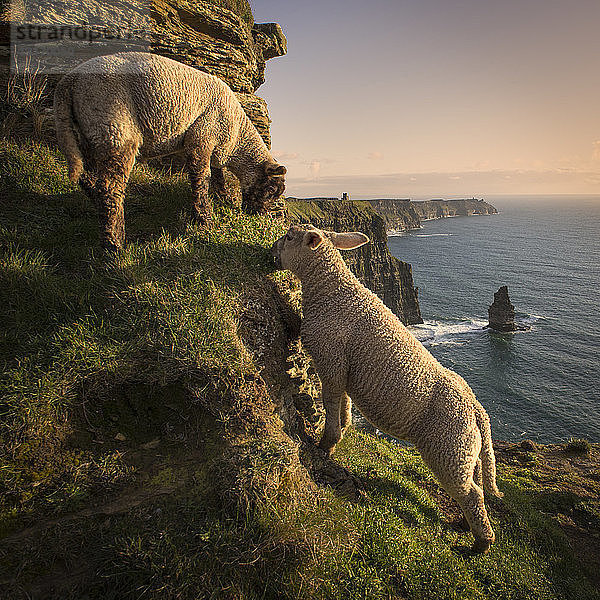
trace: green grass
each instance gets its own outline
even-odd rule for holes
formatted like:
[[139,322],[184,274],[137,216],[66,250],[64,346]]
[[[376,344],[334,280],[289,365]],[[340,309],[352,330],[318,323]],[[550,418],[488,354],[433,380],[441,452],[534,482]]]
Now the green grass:
[[[493,551],[484,556],[472,556],[464,549],[469,535],[456,532],[448,525],[425,485],[434,483],[416,452],[364,435],[351,432],[338,448],[336,458],[364,483],[365,498],[356,504],[337,497],[329,490],[278,496],[237,518],[224,514],[211,490],[205,469],[191,464],[176,468],[182,457],[170,456],[171,465],[143,484],[149,490],[179,483],[176,493],[156,498],[124,513],[97,516],[54,525],[35,538],[20,542],[18,550],[9,557],[14,568],[21,565],[21,579],[48,582],[64,561],[75,566],[71,589],[49,597],[74,598],[182,598],[213,597],[220,598],[461,599],[598,599],[557,528],[526,499],[529,492],[522,482],[503,481],[508,500],[492,509],[492,521],[499,535]],[[70,550],[57,556],[56,545]],[[30,557],[23,570],[22,555]]]
[[189,401],[182,389],[202,388],[208,378],[227,388],[239,383],[254,367],[236,332],[236,312],[244,287],[257,283],[267,272],[266,248],[282,226],[264,218],[241,218],[237,211],[221,208],[218,228],[208,233],[186,225],[183,213],[190,196],[186,181],[139,169],[133,178],[127,203],[130,246],[115,257],[104,256],[96,241],[96,213],[89,200],[67,182],[61,157],[43,146],[18,147],[1,143],[2,211],[0,223],[0,362],[3,374],[0,380],[3,452],[6,463],[0,474],[3,506],[26,510],[29,500],[65,495],[55,489],[67,471],[85,481],[79,469],[72,466],[77,454],[68,449],[58,465],[52,448],[71,446],[71,437],[92,444],[94,436],[121,433],[143,443],[163,425],[168,411],[162,402],[166,395],[176,406]]
[[186,180],[139,167],[130,184],[126,206],[129,247],[114,257],[99,251],[95,208],[68,180],[61,155],[40,145],[17,146],[0,141],[0,441],[0,596],[8,598],[112,599],[223,598],[505,599],[589,600],[600,597],[559,526],[559,515],[581,515],[588,521],[599,518],[597,501],[547,484],[537,462],[500,467],[500,484],[507,498],[487,502],[498,541],[487,556],[470,556],[471,534],[459,533],[449,524],[439,488],[416,452],[352,430],[339,445],[334,458],[362,485],[363,497],[354,502],[330,488],[316,486],[298,460],[298,446],[287,437],[274,407],[280,391],[267,387],[237,328],[250,294],[274,294],[273,285],[288,295],[294,284],[287,274],[272,274],[266,250],[285,227],[266,217],[249,217],[230,207],[218,207],[216,228],[208,233],[186,223],[185,213],[191,195]]
[[[290,201],[288,204],[288,213],[291,221],[297,223],[310,223],[314,222],[319,223],[326,216],[323,210],[316,202],[306,201]],[[362,216],[369,218],[376,214],[371,205],[365,201],[357,201],[353,200],[346,203],[347,205],[344,209],[344,216],[348,219],[348,213],[354,216]],[[335,202],[331,204],[331,211],[335,211],[339,207],[339,202]],[[332,212],[327,216],[331,217]]]

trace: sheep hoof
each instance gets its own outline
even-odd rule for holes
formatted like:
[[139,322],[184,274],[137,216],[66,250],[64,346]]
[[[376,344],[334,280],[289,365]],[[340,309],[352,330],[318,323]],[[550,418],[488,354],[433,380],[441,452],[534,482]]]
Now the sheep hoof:
[[203,229],[212,229],[214,224],[213,214],[208,214],[204,212],[195,212],[192,216],[192,222],[198,226]]
[[326,455],[328,458],[332,455],[335,445],[332,445],[321,442],[318,446],[319,450],[323,451]]
[[472,552],[478,554],[486,553],[491,546],[493,540],[485,539],[476,539],[471,549]]
[[108,240],[102,240],[101,244],[103,249],[106,254],[113,254],[119,252],[124,248],[122,243],[115,242]]

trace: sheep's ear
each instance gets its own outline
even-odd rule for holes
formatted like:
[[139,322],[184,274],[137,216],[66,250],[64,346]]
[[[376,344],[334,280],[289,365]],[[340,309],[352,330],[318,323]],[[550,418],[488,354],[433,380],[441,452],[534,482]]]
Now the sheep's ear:
[[282,176],[286,174],[287,170],[285,166],[274,163],[266,163],[265,167],[265,171],[266,175],[271,176]]
[[362,246],[370,241],[366,235],[360,232],[346,232],[344,233],[337,233],[332,236],[331,240],[336,248],[342,250],[352,250]]
[[303,241],[304,245],[308,246],[312,250],[316,250],[323,242],[323,238],[321,234],[317,231],[307,231],[304,236]]

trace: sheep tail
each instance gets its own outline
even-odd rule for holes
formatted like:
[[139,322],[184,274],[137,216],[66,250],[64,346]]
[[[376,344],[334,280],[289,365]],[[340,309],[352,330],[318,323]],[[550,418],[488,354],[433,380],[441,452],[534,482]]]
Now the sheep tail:
[[489,418],[482,406],[476,406],[476,421],[482,437],[482,446],[480,456],[482,463],[483,481],[485,491],[501,498],[505,495],[498,489],[496,482],[496,467],[495,456],[492,444],[491,430]]
[[66,75],[58,84],[55,91],[54,100],[54,114],[56,129],[56,134],[59,147],[67,160],[70,180],[73,182],[78,182],[83,170],[83,157],[77,141],[76,132],[76,125],[73,114],[72,83],[74,82]]

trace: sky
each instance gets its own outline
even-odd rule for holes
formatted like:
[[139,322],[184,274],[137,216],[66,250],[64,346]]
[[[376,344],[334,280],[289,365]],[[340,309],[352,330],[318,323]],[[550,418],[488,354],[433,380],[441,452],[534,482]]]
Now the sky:
[[600,0],[341,0],[250,0],[256,22],[279,22],[288,40],[288,55],[267,61],[266,82],[256,93],[267,100],[272,123],[272,154],[288,168],[286,194],[299,197],[322,196],[338,197],[346,191],[354,198],[439,198],[534,194],[600,194]]

